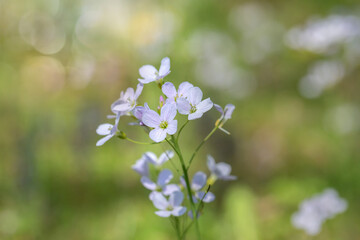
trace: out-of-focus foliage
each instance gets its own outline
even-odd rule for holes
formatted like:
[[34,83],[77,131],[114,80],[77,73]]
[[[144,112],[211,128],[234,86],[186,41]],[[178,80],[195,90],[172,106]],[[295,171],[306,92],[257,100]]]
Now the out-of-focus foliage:
[[[214,102],[223,105],[231,101],[237,106],[233,116],[224,126],[233,134],[229,137],[220,132],[216,133],[195,160],[196,168],[206,171],[206,154],[210,153],[219,161],[231,163],[239,181],[232,183],[217,183],[212,190],[217,196],[216,202],[207,205],[200,221],[203,239],[233,239],[250,240],[307,239],[305,233],[292,227],[290,219],[301,201],[328,187],[335,188],[349,204],[346,212],[325,223],[320,234],[312,239],[327,240],[352,240],[360,237],[360,145],[360,82],[360,4],[356,0],[307,1],[225,1],[203,0],[194,1],[104,0],[31,0],[25,1],[1,0],[0,8],[0,239],[22,240],[41,239],[103,239],[173,239],[174,233],[168,220],[156,216],[146,190],[142,188],[137,175],[130,167],[146,151],[163,152],[163,147],[138,146],[118,139],[113,139],[100,148],[94,147],[97,140],[95,130],[110,112],[110,104],[118,98],[120,91],[137,84],[138,70],[141,65],[158,63],[162,57],[170,56],[172,66],[169,78],[176,85],[183,81],[190,81],[201,88]],[[191,152],[212,127],[219,114],[214,109],[201,119],[193,122],[183,131],[187,137],[181,144]],[[124,121],[119,126],[134,138],[148,142],[147,136]],[[155,85],[141,97],[155,107],[159,92]],[[190,231],[189,240],[195,233]]]

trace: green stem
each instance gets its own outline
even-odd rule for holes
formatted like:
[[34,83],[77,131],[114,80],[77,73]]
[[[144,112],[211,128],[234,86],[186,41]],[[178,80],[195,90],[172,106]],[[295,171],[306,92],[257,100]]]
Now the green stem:
[[179,219],[178,217],[174,217],[175,219],[175,227],[177,235],[177,238],[180,240],[182,239],[181,231],[180,230]]
[[218,125],[216,126],[212,130],[202,141],[195,150],[189,161],[187,168],[188,170],[193,160],[197,153],[203,145],[213,134],[219,127]]
[[[172,145],[167,139],[167,141],[177,154],[180,160],[182,169],[183,171],[184,177],[186,184],[187,191],[189,196],[189,199],[192,210],[193,216],[196,216],[196,211],[196,207],[193,200],[192,195],[188,174],[182,154],[178,144],[173,135],[172,138]],[[196,227],[197,237],[200,240],[201,238],[198,222],[196,217],[194,219]]]
[[159,144],[163,142],[142,142],[131,139],[127,137],[123,138],[125,137],[118,137],[121,139],[127,140],[131,142],[136,144],[149,145]]

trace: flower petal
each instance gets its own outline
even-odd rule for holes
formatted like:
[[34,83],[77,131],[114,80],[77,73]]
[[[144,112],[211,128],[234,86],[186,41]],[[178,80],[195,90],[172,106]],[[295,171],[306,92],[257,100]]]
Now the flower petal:
[[167,126],[166,130],[169,135],[172,135],[176,133],[177,129],[177,120],[173,120],[168,123],[168,128]]
[[200,88],[198,87],[193,87],[189,90],[189,94],[187,98],[192,105],[195,106],[201,101],[203,94]]
[[157,79],[150,78],[144,79],[140,79],[139,77],[138,81],[143,84],[146,84],[154,81]]
[[[196,197],[200,200],[201,200],[206,203],[207,203],[211,202],[215,200],[215,195],[211,192],[206,193],[206,196],[205,193],[206,192],[201,191],[196,193]],[[205,197],[203,196],[205,195]]]
[[153,191],[156,190],[157,186],[155,183],[146,176],[144,176],[141,178],[141,182],[145,188],[146,188]]
[[144,157],[148,162],[152,164],[157,165],[158,161],[158,159],[156,155],[152,152],[146,152],[145,154],[144,152]]
[[172,172],[168,169],[163,169],[165,170],[162,170],[159,174],[157,182],[157,185],[161,187],[165,186],[166,184],[170,182],[173,177],[173,176]]
[[165,186],[164,187],[162,193],[167,196],[170,195],[175,192],[180,191],[181,191],[179,186],[176,184],[169,184]]
[[211,172],[213,173],[215,171],[216,165],[215,159],[210,155],[208,155],[207,158],[207,165],[210,171]]
[[164,211],[156,211],[155,214],[161,217],[170,217],[170,216],[172,212],[171,211],[167,211],[163,210]]
[[130,111],[132,108],[131,104],[128,101],[120,100],[114,105],[113,104],[112,110],[117,112],[121,112]]
[[137,86],[136,93],[135,91],[134,99],[137,100],[141,93],[143,89],[143,84],[141,83],[140,82]]
[[180,206],[183,201],[184,197],[183,193],[181,191],[177,191],[177,192],[172,193],[169,198],[169,205],[174,206],[172,207]]
[[127,90],[126,90],[124,95],[121,97],[126,100],[127,99],[134,99],[134,94],[135,96],[134,89],[132,88],[127,88]]
[[160,118],[159,114],[152,110],[148,110],[143,113],[142,121],[146,126],[154,128],[159,126],[161,121]]
[[138,173],[142,176],[148,176],[149,174],[149,168],[148,163],[146,159],[147,158],[142,157],[141,159],[137,160],[135,164],[133,166],[132,164],[132,169]]
[[111,130],[113,127],[113,125],[108,123],[103,124],[99,125],[96,131],[97,134],[100,135],[106,135],[110,134]]
[[181,216],[186,212],[186,207],[178,206],[180,207],[176,207],[172,210],[171,214],[174,216],[178,216],[176,217]]
[[167,103],[161,108],[161,112],[160,117],[161,121],[170,121],[174,119],[176,115],[177,111],[176,110],[176,106],[175,104]]
[[169,98],[174,98],[176,95],[177,94],[175,86],[170,82],[166,82],[162,87],[162,92]]
[[97,141],[96,146],[101,146],[111,138],[114,136],[112,135],[108,135],[104,137]]
[[153,192],[152,195],[152,200],[155,207],[161,210],[165,210],[168,206],[169,205],[167,200],[166,199],[161,193],[157,192]]
[[214,173],[220,178],[221,177],[225,176],[229,176],[231,171],[231,166],[228,164],[223,162],[219,162],[221,163],[216,164],[216,168]]
[[203,116],[203,112],[199,111],[197,111],[188,115],[188,120],[192,120],[200,118]]
[[225,120],[226,120],[230,119],[235,108],[236,107],[232,104],[227,104],[225,107],[224,113],[225,111],[225,117],[224,115]]
[[149,136],[152,140],[156,142],[160,142],[164,140],[166,137],[166,130],[160,128],[156,128],[152,130],[151,130],[149,134]]
[[191,109],[191,106],[189,102],[184,98],[178,98],[176,102],[177,104],[177,108],[179,113],[185,115],[189,114]]
[[174,157],[174,152],[172,150],[168,150],[166,151],[160,155],[159,160],[158,158],[157,164],[161,165],[162,164],[169,160],[170,159]]
[[207,112],[208,111],[213,107],[213,102],[209,99],[211,98],[208,98],[202,101],[196,106],[198,112],[199,111],[203,113]]
[[156,73],[158,72],[156,68],[154,66],[150,65],[146,65],[142,66],[139,70],[139,72],[140,76],[146,80],[149,79],[153,79],[153,81],[154,81],[156,77]]
[[161,64],[159,71],[159,76],[164,77],[170,73],[170,59],[167,57],[166,57],[162,59]]
[[224,112],[221,106],[217,104],[214,104],[215,109],[221,113],[222,115]]
[[199,170],[193,177],[191,185],[191,189],[194,191],[198,191],[204,187],[206,183],[207,179],[206,174],[200,171]]
[[188,96],[189,90],[194,86],[190,83],[188,82],[184,82],[180,84],[178,90],[178,96],[180,97],[184,97],[184,98]]

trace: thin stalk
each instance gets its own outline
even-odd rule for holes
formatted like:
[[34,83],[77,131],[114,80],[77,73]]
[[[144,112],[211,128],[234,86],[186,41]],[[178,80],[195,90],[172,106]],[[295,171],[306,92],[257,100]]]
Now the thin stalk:
[[123,138],[125,137],[118,137],[121,139],[127,140],[131,142],[136,144],[149,145],[158,144],[163,142],[149,142],[151,143],[147,142],[142,142],[131,139],[127,137]]
[[197,153],[203,145],[213,134],[219,127],[218,124],[216,127],[215,125],[215,129],[214,127],[211,132],[205,137],[195,150],[188,163],[187,170],[188,170],[193,160]]
[[175,219],[175,225],[177,236],[178,239],[181,240],[182,238],[181,232],[180,229],[179,219],[178,217],[174,217]]
[[[192,209],[193,215],[196,216],[196,207],[193,201],[192,195],[189,178],[188,175],[186,166],[178,144],[175,140],[175,139],[172,135],[172,144],[169,140],[165,139],[174,150],[177,154],[179,158],[183,172],[187,190],[189,197],[190,204]],[[197,238],[200,240],[201,238],[198,222],[196,217],[195,219],[194,221],[195,221],[197,236]]]

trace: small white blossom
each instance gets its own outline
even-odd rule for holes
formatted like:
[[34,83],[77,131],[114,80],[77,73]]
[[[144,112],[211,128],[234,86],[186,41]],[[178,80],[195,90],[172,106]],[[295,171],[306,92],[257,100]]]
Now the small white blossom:
[[345,211],[347,207],[347,202],[343,199],[339,197],[337,192],[333,189],[327,189],[322,193],[316,195],[311,198],[307,199],[300,204],[300,208],[298,212],[294,213],[291,220],[294,227],[305,230],[307,234],[312,235],[317,235],[321,230],[322,225],[324,221],[333,217],[336,215]]
[[115,135],[117,131],[117,124],[113,125],[108,123],[103,124],[99,125],[96,131],[98,135],[106,136],[97,141],[96,146],[101,146],[107,141]]
[[165,162],[174,157],[174,152],[170,150],[167,151],[161,154],[159,158],[152,152],[146,152],[144,155],[144,156],[148,162],[154,165],[158,168],[158,167],[162,166]]
[[231,166],[229,164],[222,162],[216,163],[214,159],[211,155],[208,155],[207,158],[207,165],[211,173],[211,178],[215,180],[217,179],[226,180],[235,180],[238,178],[235,176],[230,175],[231,170]]
[[139,70],[139,72],[140,76],[144,79],[138,79],[141,83],[145,84],[162,79],[170,73],[170,59],[167,57],[166,57],[162,59],[161,64],[159,71],[153,66],[151,65],[146,65],[142,66]]
[[[193,177],[190,187],[191,189],[193,199],[196,204],[198,201],[199,200],[207,203],[211,202],[215,199],[215,195],[211,192],[207,192],[207,193],[202,190],[206,184],[207,180],[207,178],[206,174],[200,171],[198,171]],[[180,180],[182,185],[186,188],[186,183],[183,177],[181,177]]]
[[182,192],[178,191],[171,194],[168,200],[164,197],[161,193],[155,192],[152,200],[155,207],[159,209],[161,211],[157,211],[154,213],[161,217],[169,217],[172,215],[177,217],[183,215],[186,211],[186,207],[180,206],[183,201],[184,197]]
[[143,156],[138,160],[137,161],[132,167],[132,169],[138,173],[142,176],[144,176],[148,177],[149,175],[149,168],[147,158],[144,153]]
[[153,195],[156,192],[161,192],[165,195],[169,195],[175,191],[180,191],[180,187],[178,185],[174,184],[168,184],[171,180],[173,177],[173,175],[171,171],[167,169],[165,169],[160,172],[156,183],[152,181],[149,177],[145,176],[141,177],[141,182],[145,188],[146,188],[152,191],[152,192],[149,196],[149,197],[152,201]]
[[145,111],[144,116],[143,114],[142,120],[145,125],[154,129],[150,131],[149,135],[152,140],[156,142],[160,142],[164,140],[166,138],[167,134],[172,135],[176,133],[177,129],[177,120],[174,120],[174,119],[176,115],[176,108],[174,104],[166,103],[161,109],[161,113],[160,115],[154,111],[152,110]]

